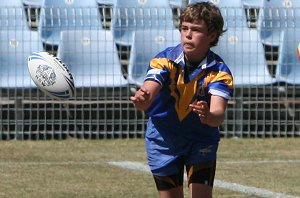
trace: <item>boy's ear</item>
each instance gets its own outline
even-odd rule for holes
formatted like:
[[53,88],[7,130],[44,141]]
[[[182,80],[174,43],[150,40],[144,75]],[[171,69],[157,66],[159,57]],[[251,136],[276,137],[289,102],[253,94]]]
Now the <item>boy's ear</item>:
[[216,41],[214,40],[217,38],[217,34],[214,30],[214,32],[209,33],[210,42]]

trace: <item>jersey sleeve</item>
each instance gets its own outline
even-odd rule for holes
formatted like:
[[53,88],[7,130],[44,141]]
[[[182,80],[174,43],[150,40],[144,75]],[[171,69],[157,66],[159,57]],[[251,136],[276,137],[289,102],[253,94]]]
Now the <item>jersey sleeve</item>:
[[170,65],[168,59],[164,58],[155,58],[151,60],[146,74],[145,81],[150,80],[158,82],[162,87],[165,82],[166,82],[169,77],[170,72],[169,69],[170,69],[169,66]]
[[221,67],[220,67],[218,71],[212,71],[208,74],[207,78],[208,88],[208,92],[213,95],[216,95],[222,97],[226,99],[230,99],[233,95],[233,77],[230,71],[227,67],[226,65]]

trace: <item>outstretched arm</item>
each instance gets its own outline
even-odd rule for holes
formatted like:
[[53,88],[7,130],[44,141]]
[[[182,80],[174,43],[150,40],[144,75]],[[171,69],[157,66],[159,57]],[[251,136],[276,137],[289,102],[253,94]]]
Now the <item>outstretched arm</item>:
[[161,85],[157,82],[148,80],[147,82],[146,80],[139,90],[136,91],[135,95],[130,97],[130,99],[133,103],[137,109],[143,111],[148,109],[151,105],[155,97],[160,90],[161,89]]

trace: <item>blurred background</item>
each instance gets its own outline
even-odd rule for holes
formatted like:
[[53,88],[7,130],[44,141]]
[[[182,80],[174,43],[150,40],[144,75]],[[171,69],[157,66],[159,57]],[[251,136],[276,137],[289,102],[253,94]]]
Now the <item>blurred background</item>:
[[[180,10],[190,3],[199,2],[195,0],[36,0],[1,0],[0,5],[0,140],[17,139],[64,139],[70,137],[93,139],[118,138],[143,138],[147,119],[144,113],[136,110],[128,99],[142,83],[150,59],[165,48],[180,43],[180,35],[178,27]],[[221,37],[218,46],[211,49],[222,57],[233,73],[235,81],[234,97],[230,100],[224,124],[220,127],[222,137],[300,137],[300,58],[300,0],[209,0],[220,7],[225,23],[226,33]],[[31,80],[27,67],[27,57],[37,51],[46,51],[60,58],[69,68],[74,77],[77,94],[69,100],[53,100],[40,91]]]

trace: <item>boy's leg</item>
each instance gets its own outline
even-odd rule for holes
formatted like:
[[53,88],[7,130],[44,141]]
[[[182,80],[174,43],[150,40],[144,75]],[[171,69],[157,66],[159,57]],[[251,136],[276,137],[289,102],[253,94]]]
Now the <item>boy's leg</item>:
[[178,174],[169,176],[155,176],[154,174],[154,178],[158,192],[159,192],[160,198],[183,198],[183,167],[182,170]]
[[213,188],[210,186],[202,184],[192,183],[189,187],[191,198],[212,198],[212,194]]
[[145,142],[146,146],[148,164],[154,177],[155,183],[158,191],[161,198],[166,198],[170,197],[175,198],[183,198],[183,184],[184,164],[183,149],[181,145],[184,145],[184,143],[179,144],[175,141],[177,136],[171,133],[169,134],[164,133],[162,137],[162,133],[158,132],[152,123],[151,119],[149,119],[147,127]]
[[159,194],[160,198],[182,198],[184,197],[183,190],[183,186],[178,186],[180,187],[173,188],[169,190],[159,191]]
[[216,164],[216,160],[212,160],[214,161],[209,161],[189,166],[187,166],[188,182],[189,187],[191,196],[193,198],[208,198],[212,197],[213,184],[215,175]]

